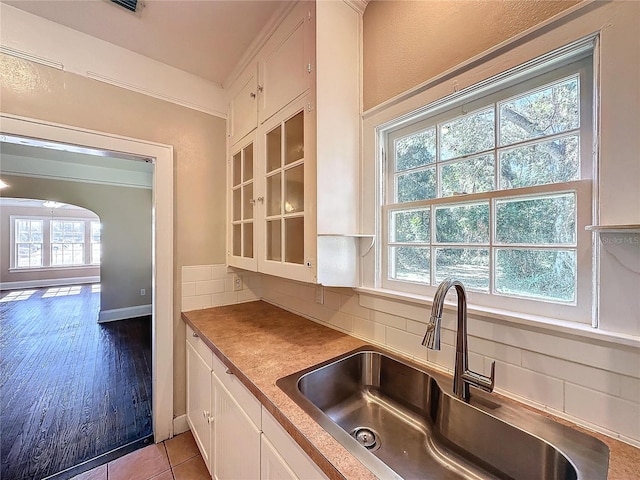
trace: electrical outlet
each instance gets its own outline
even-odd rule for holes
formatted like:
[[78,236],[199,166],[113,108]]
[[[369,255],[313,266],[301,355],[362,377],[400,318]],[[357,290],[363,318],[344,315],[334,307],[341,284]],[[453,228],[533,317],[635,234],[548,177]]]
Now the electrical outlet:
[[234,275],[233,280],[233,289],[234,291],[238,291],[242,290],[243,286],[242,278],[236,275]]
[[140,295],[143,296],[147,295],[146,294],[146,290],[145,289],[141,289],[140,291]]
[[318,284],[315,288],[315,300],[317,304],[324,304],[324,286]]

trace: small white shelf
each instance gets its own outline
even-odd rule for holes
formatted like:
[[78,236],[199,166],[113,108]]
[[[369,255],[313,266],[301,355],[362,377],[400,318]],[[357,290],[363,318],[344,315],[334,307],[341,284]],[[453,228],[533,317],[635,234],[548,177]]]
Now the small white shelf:
[[636,233],[640,232],[640,224],[622,224],[618,225],[589,225],[584,228],[588,231],[602,233]]

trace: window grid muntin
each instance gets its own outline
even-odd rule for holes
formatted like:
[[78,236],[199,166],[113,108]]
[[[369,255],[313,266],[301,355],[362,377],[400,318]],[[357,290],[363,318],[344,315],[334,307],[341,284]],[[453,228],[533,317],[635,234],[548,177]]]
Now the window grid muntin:
[[[495,102],[496,107],[495,112],[496,128],[494,129],[495,135],[495,146],[502,148],[515,145],[533,140],[537,140],[554,136],[565,134],[570,131],[580,131],[582,124],[582,98],[581,72],[576,72],[540,86],[506,98]],[[499,106],[512,100],[520,98],[540,92],[547,88],[551,88],[574,78],[577,80],[577,87],[578,91],[577,102],[577,106],[578,110],[577,115],[579,124],[576,128],[554,133],[547,136],[531,138],[517,142],[513,142],[502,145],[500,142],[500,119]]]
[[[26,218],[27,217],[14,218],[14,263],[17,268],[38,268],[44,266],[44,226],[42,220]],[[29,250],[28,261],[28,266],[20,265],[20,260],[19,255],[21,248],[26,246]],[[32,245],[39,245],[39,251],[40,261],[37,265],[32,265]],[[34,229],[34,225],[39,225],[40,235],[42,237],[40,242],[34,241],[33,240]],[[29,241],[25,242],[19,241],[21,233],[28,233]],[[23,232],[19,226],[20,222],[26,222],[28,225],[27,231]]]
[[90,224],[90,239],[91,247],[90,260],[92,265],[100,265],[101,261],[101,256],[102,252],[101,245],[101,222],[92,221]]
[[[73,266],[85,264],[85,246],[86,234],[85,230],[86,226],[86,222],[77,220],[52,220],[50,223],[50,266]],[[71,262],[65,261],[65,250],[69,246],[71,253]],[[58,224],[61,228],[62,240],[58,237],[56,242],[56,235],[55,229]],[[76,226],[80,226],[81,235],[82,241],[77,241],[75,237],[78,232],[76,232]],[[77,253],[79,253],[80,261],[74,261]],[[67,230],[68,225],[72,226],[70,234]],[[55,249],[60,249],[60,253],[55,254]]]
[[[579,180],[560,184],[548,184],[505,190],[497,190],[464,196],[464,200],[454,201],[455,197],[438,198],[416,202],[387,205],[383,207],[387,225],[385,252],[387,260],[387,279],[397,282],[428,286],[436,284],[436,249],[447,248],[487,248],[489,252],[489,291],[475,289],[471,285],[467,290],[490,294],[497,297],[521,298],[549,303],[575,305],[577,298],[577,274],[574,283],[574,299],[570,302],[520,295],[498,293],[496,286],[496,252],[500,249],[510,249],[514,250],[523,249],[529,250],[574,251],[578,256],[578,248],[577,243],[579,224],[577,208],[574,214],[576,234],[574,244],[556,244],[550,245],[530,243],[499,243],[495,242],[496,216],[496,209],[495,205],[498,200],[507,200],[514,199],[521,200],[551,198],[570,193],[574,194],[576,199],[576,205],[580,204],[580,197],[586,195],[584,188],[589,180]],[[435,218],[436,206],[475,204],[486,199],[489,205],[489,243],[441,242],[436,242],[436,222]],[[391,278],[391,270],[393,261],[391,249],[400,246],[407,246],[425,248],[430,248],[430,268],[429,283]],[[391,219],[394,212],[417,210],[429,208],[430,220],[430,242],[391,242],[392,223]]]

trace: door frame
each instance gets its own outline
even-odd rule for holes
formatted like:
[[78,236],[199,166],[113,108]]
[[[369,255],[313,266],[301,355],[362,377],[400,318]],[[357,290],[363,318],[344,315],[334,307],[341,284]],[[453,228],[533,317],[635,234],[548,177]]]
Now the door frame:
[[149,158],[154,162],[152,200],[152,422],[155,443],[173,437],[173,269],[174,265],[173,238],[173,146],[96,131],[29,118],[12,115],[0,112],[0,135],[5,134],[122,153]]

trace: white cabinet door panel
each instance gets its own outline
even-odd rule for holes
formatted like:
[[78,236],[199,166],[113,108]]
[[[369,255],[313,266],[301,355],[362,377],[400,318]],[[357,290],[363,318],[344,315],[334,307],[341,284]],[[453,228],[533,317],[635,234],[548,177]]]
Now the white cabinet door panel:
[[212,414],[211,407],[211,372],[210,368],[200,356],[191,343],[187,342],[187,420],[189,424],[195,440],[201,452],[207,468],[211,471],[210,453],[211,437],[210,419]]
[[215,397],[213,475],[216,480],[260,479],[260,442],[261,432],[246,415],[214,374],[211,374],[212,384],[212,393]]
[[263,434],[261,442],[261,480],[297,480],[298,478],[278,453],[269,440]]

